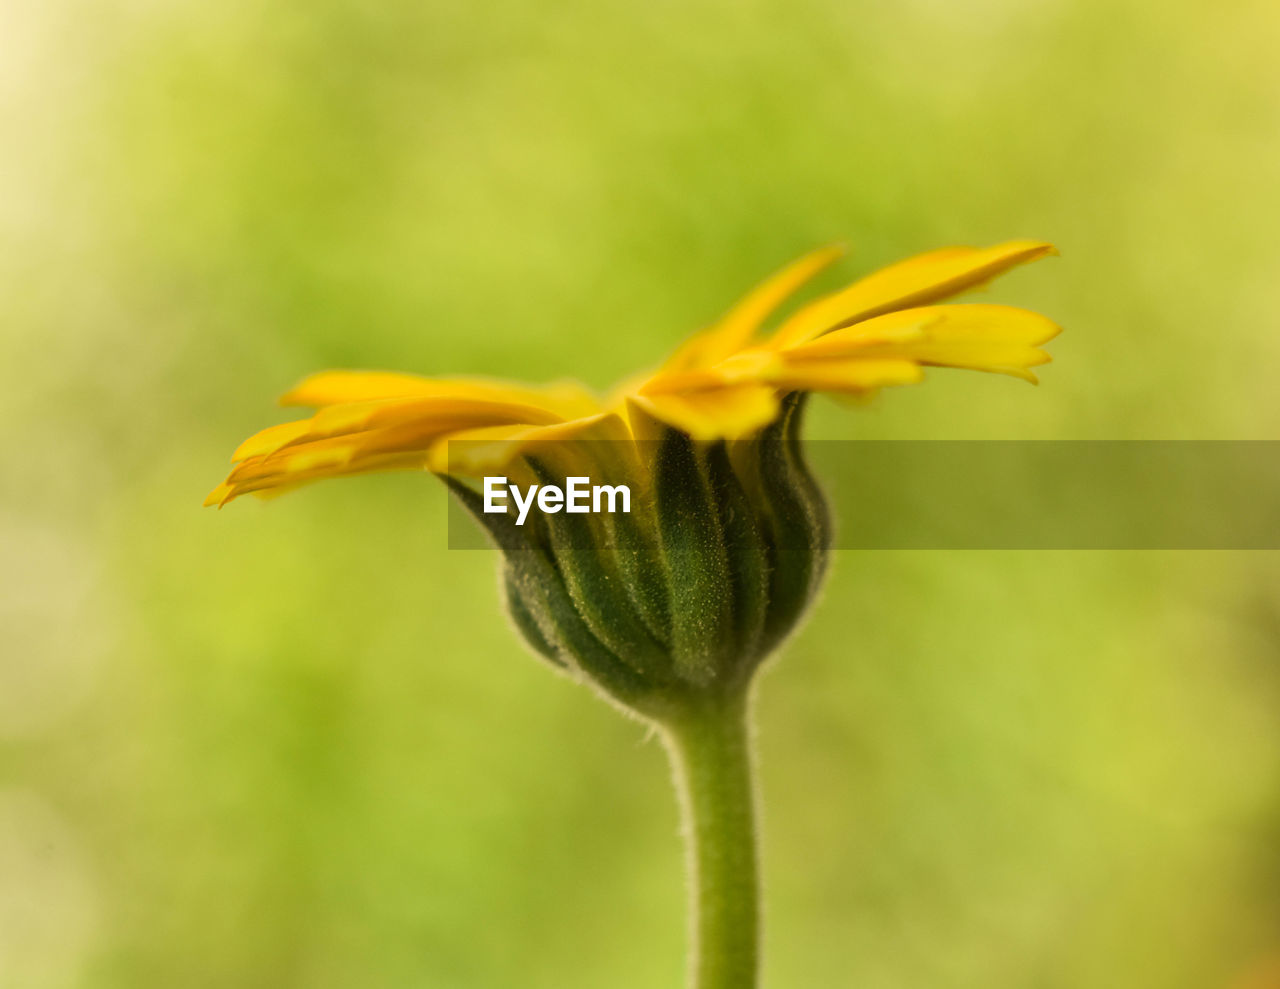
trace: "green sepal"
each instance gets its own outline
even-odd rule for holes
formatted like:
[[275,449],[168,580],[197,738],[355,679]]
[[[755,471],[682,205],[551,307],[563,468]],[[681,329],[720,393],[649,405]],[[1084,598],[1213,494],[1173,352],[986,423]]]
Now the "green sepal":
[[[608,694],[627,706],[640,707],[649,691],[649,684],[594,636],[589,626],[578,613],[561,575],[543,547],[526,534],[509,514],[483,512],[481,495],[460,481],[446,475],[439,475],[464,507],[485,529],[504,556],[507,569],[506,586],[539,631],[541,642],[551,646],[565,665],[579,671]],[[529,645],[538,650],[539,641],[531,641]]]
[[501,574],[503,594],[507,612],[521,636],[539,656],[561,669],[568,669],[568,665],[558,654],[555,646],[547,641],[533,616],[525,605],[524,599],[514,581],[511,569],[504,561]]
[[662,437],[654,459],[653,500],[662,558],[670,592],[672,655],[680,674],[697,685],[711,682],[734,653],[732,580],[724,536],[711,485],[692,439],[684,433],[668,428]]
[[[670,588],[661,555],[656,528],[651,509],[636,504],[632,513],[616,513],[606,516],[606,527],[614,550],[619,578],[638,616],[652,637],[669,653],[671,648],[671,621]],[[637,491],[637,498],[645,496]]]
[[[548,535],[550,556],[561,576],[578,613],[596,638],[621,660],[653,683],[671,679],[671,662],[668,650],[653,638],[634,606],[598,516],[571,516],[562,511],[543,515]],[[536,457],[525,457],[539,484],[563,486],[566,480]]]
[[769,653],[793,630],[817,592],[825,573],[830,537],[830,516],[826,500],[806,464],[798,438],[803,414],[803,395],[794,393],[784,399],[779,417],[751,440],[735,444],[735,468],[753,491],[769,534],[767,542],[770,566],[769,609],[761,639],[762,652]]
[[717,510],[728,563],[732,593],[734,656],[739,667],[749,674],[759,655],[760,642],[769,611],[771,566],[762,522],[741,481],[733,470],[726,445],[719,441],[708,448],[705,457],[710,484]]

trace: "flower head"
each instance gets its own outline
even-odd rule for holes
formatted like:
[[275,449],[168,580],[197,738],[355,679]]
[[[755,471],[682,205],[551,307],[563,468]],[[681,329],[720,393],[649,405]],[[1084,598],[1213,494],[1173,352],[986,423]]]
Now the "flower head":
[[[1032,368],[1051,359],[1041,348],[1059,329],[1038,313],[998,304],[939,304],[1012,268],[1054,252],[1046,242],[1014,241],[987,248],[947,247],[900,262],[797,309],[765,337],[760,330],[778,308],[843,252],[827,247],[800,258],[762,283],[712,326],[688,340],[659,368],[600,399],[571,382],[538,387],[380,372],[324,372],[302,381],[281,403],[314,407],[312,417],[264,429],[237,448],[229,477],[205,501],[220,506],[246,493],[273,495],[316,480],[384,470],[428,470],[440,474],[489,531],[505,555],[504,580],[510,614],[527,641],[550,661],[578,672],[623,706],[659,717],[665,704],[683,692],[741,684],[797,622],[820,582],[830,539],[826,504],[799,450],[799,426],[804,395],[817,391],[856,397],[923,379],[923,367],[946,366],[1009,374],[1034,382]],[[526,529],[478,510],[478,494],[466,479],[499,472],[547,481],[574,475],[605,475],[634,484],[639,511],[590,520],[586,538],[571,535],[553,515]]]
[[922,254],[886,268],[798,309],[770,337],[758,339],[760,327],[790,296],[843,253],[839,247],[822,248],[786,266],[751,292],[714,325],[688,340],[654,373],[626,384],[603,401],[572,382],[534,388],[491,381],[423,377],[402,373],[327,371],[309,377],[281,398],[281,405],[317,408],[311,417],[266,428],[237,447],[230,476],[209,495],[205,504],[221,506],[245,493],[280,492],[314,480],[382,470],[443,468],[448,440],[508,440],[512,458],[526,442],[563,437],[611,417],[618,429],[637,435],[636,408],[698,440],[740,439],[776,420],[784,395],[817,391],[865,396],[883,387],[919,382],[925,366],[952,366],[1014,375],[1035,382],[1031,368],[1051,360],[1040,347],[1060,330],[1047,318],[1020,308],[986,304],[939,305],[935,303],[982,284],[1013,267],[1054,253],[1051,244],[1032,241],[1013,241],[987,248],[953,247]]

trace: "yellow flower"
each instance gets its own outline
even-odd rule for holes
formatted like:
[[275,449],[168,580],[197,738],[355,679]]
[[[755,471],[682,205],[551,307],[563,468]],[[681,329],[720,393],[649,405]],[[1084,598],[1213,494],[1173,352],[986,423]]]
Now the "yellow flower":
[[[694,938],[690,984],[701,989],[746,989],[757,984],[758,892],[748,709],[754,672],[796,630],[822,585],[831,549],[831,513],[799,442],[805,395],[816,390],[856,397],[919,380],[926,365],[970,368],[1035,380],[1030,368],[1050,360],[1041,348],[1059,329],[1040,314],[1001,305],[937,303],[1052,251],[1048,244],[1020,240],[985,249],[946,248],[899,263],[798,309],[763,339],[759,331],[780,305],[841,253],[830,247],[805,256],[768,279],[715,324],[686,342],[657,370],[598,399],[571,383],[540,388],[384,373],[328,372],[308,378],[283,400],[318,409],[310,418],[268,428],[240,445],[229,477],[206,502],[221,505],[244,493],[273,494],[318,479],[379,470],[426,469],[438,474],[502,552],[499,565],[507,614],[526,645],[555,667],[659,730],[671,754],[688,840]],[[499,474],[552,487],[595,477],[629,490],[630,508],[574,518],[552,509],[533,519],[492,509],[470,478]]]
[[[422,377],[399,373],[330,371],[311,376],[282,398],[282,404],[317,408],[310,418],[270,427],[247,439],[235,452],[230,476],[207,497],[205,505],[222,505],[245,493],[276,494],[315,480],[377,471],[430,469],[438,472],[479,474],[502,465],[532,445],[571,436],[645,437],[652,420],[672,426],[700,441],[742,439],[776,420],[785,395],[817,391],[858,396],[921,380],[923,366],[948,366],[1008,374],[1036,382],[1031,368],[1051,360],[1040,347],[1060,331],[1049,319],[1024,309],[992,304],[935,304],[984,283],[1010,268],[1054,253],[1047,242],[1013,241],[987,248],[949,247],[901,261],[796,310],[767,338],[758,337],[762,325],[796,290],[842,255],[840,247],[823,248],[797,260],[761,284],[714,325],[691,338],[654,374],[627,383],[602,401],[571,382],[536,388],[488,381]],[[489,457],[449,460],[444,451],[449,440],[492,441],[466,446]]]

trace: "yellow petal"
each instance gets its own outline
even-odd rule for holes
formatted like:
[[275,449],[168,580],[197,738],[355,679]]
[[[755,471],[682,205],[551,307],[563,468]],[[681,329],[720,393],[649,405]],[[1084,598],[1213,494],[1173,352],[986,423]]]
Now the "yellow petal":
[[755,288],[714,325],[686,341],[664,365],[664,370],[679,371],[702,367],[717,363],[747,345],[762,324],[775,310],[808,281],[844,254],[843,245],[831,245],[809,253],[781,269]]
[[860,352],[868,346],[900,343],[905,345],[917,341],[948,342],[979,342],[1036,345],[1046,343],[1062,331],[1058,324],[1037,313],[1014,306],[969,303],[928,306],[898,311],[833,331],[813,341],[785,349],[786,353],[804,356],[843,356]]
[[299,405],[320,407],[335,404],[393,398],[422,397],[439,394],[441,383],[416,375],[386,372],[344,371],[324,371],[309,376],[279,399],[281,405]]
[[837,330],[817,340],[785,350],[783,356],[792,360],[905,359],[925,364],[985,370],[1035,380],[1025,369],[1049,362],[1050,356],[1038,347],[1061,332],[1056,324],[1037,313],[1014,307],[983,304],[952,304],[900,311]]
[[319,410],[313,418],[311,436],[320,437],[385,427],[412,422],[437,424],[442,428],[456,429],[515,423],[545,425],[562,421],[562,417],[543,408],[520,403],[470,399],[433,397],[425,399],[354,403],[326,407]]
[[[283,474],[271,474],[222,485],[206,500],[206,505],[215,503],[220,506],[246,494],[254,494],[260,497],[271,497],[288,492],[317,481],[366,473],[423,469],[423,457],[419,454],[392,454],[367,459],[339,468],[329,465],[308,470],[299,470]],[[219,500],[213,501],[215,495],[220,495]]]
[[478,477],[503,471],[519,456],[523,439],[537,427],[522,425],[507,425],[463,430],[440,437],[429,449],[427,467],[435,473]]
[[[526,435],[538,435],[538,431],[565,427],[567,436],[573,431],[574,423],[562,424],[555,415],[531,406],[470,399],[423,399],[354,403],[325,407],[312,419],[250,445],[251,452],[231,473],[228,479],[238,494],[266,486],[281,487],[301,478],[312,480],[324,476],[341,476],[366,469],[366,465],[384,463],[388,457],[395,458],[391,469],[407,465],[445,469],[435,449],[444,437],[467,436],[488,431],[486,438],[492,442],[499,434],[505,440]],[[519,447],[512,447],[504,458],[514,456]],[[300,426],[307,430],[298,435]]]
[[681,394],[731,385],[757,383],[762,380],[768,368],[779,360],[776,351],[759,348],[739,352],[713,366],[682,371],[660,372],[641,385],[637,392],[646,395]]
[[595,414],[601,411],[598,404],[585,389],[573,382],[559,382],[538,389],[479,379],[438,379],[389,372],[327,371],[310,376],[279,399],[282,405],[323,406],[391,399],[456,399],[526,404],[545,409],[564,418]]
[[233,486],[225,482],[223,482],[210,492],[203,501],[203,507],[210,507],[216,505],[220,507],[233,497]]
[[1052,245],[1044,242],[1020,240],[985,248],[951,247],[923,254],[880,270],[841,291],[825,297],[803,308],[784,323],[772,340],[774,347],[787,347],[813,339],[831,330],[900,309],[928,304],[976,287],[1013,267],[1055,253]]
[[586,476],[604,483],[628,483],[634,487],[640,472],[632,435],[624,419],[616,413],[581,419],[554,426],[542,427],[531,432],[522,443],[521,456],[536,457],[561,476]]
[[[769,385],[744,384],[684,393],[633,397],[632,401],[652,417],[686,432],[696,440],[735,439],[755,431],[773,421],[779,410],[779,400],[775,388]],[[637,439],[645,439],[637,429]],[[633,431],[637,425],[633,419]]]
[[363,461],[390,454],[424,455],[427,448],[443,431],[437,426],[428,426],[412,423],[394,428],[355,433],[301,442],[287,446],[267,456],[249,458],[233,468],[228,477],[228,482],[234,484],[321,470],[340,472]]
[[269,455],[288,444],[308,435],[311,429],[311,420],[301,420],[276,425],[268,427],[249,437],[237,447],[231,458],[233,463],[242,461],[252,457]]
[[612,448],[630,446],[631,435],[623,419],[616,412],[599,415],[547,426],[480,429],[453,433],[437,442],[432,448],[429,461],[430,469],[438,473],[473,476],[481,476],[506,469],[519,457],[536,454],[544,458],[564,475],[579,474],[591,475],[593,466],[617,458],[621,452]]
[[940,318],[936,311],[939,307],[928,306],[902,310],[876,317],[832,331],[813,340],[789,345],[778,350],[781,354],[802,357],[837,357],[854,355],[874,344],[902,343],[921,338],[926,328]]
[[862,393],[888,386],[914,384],[922,380],[923,374],[919,366],[912,361],[902,360],[825,359],[821,360],[787,360],[773,377],[779,387],[792,391],[820,391],[850,393]]
[[[362,435],[345,446],[353,452],[372,444],[380,448],[389,436],[413,449],[420,449],[436,437],[451,431],[506,424],[541,425],[559,422],[558,416],[533,406],[466,399],[429,398],[410,400],[386,400],[345,404],[325,407],[310,419],[271,427],[250,438],[234,454],[233,461],[278,459],[286,454],[298,459],[294,462],[309,466],[304,449],[315,450],[318,442]],[[332,452],[333,444],[323,448],[325,460],[340,461]]]

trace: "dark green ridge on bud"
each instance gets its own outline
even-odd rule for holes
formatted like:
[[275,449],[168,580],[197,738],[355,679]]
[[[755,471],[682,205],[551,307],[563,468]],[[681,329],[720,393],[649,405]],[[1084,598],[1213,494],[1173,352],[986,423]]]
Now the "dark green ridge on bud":
[[729,661],[738,664],[748,676],[759,656],[760,642],[767,618],[770,600],[770,555],[764,536],[764,520],[755,509],[741,481],[733,471],[726,443],[719,442],[710,446],[706,453],[706,461],[727,554],[732,594],[733,620],[733,649]]
[[557,653],[556,649],[543,635],[535,619],[526,606],[522,595],[516,585],[509,565],[505,565],[502,574],[504,601],[508,612],[521,635],[537,653],[557,667],[567,669],[568,665]]
[[510,515],[484,512],[480,495],[455,478],[439,475],[464,507],[486,530],[504,556],[504,584],[510,600],[518,601],[518,609],[512,620],[523,633],[525,622],[520,615],[527,615],[537,632],[530,644],[540,655],[548,645],[561,665],[581,673],[609,696],[626,706],[642,710],[654,688],[663,685],[647,682],[596,638],[575,607],[558,568],[541,547],[518,527]]
[[[637,508],[633,513],[613,513],[603,516],[617,561],[619,577],[637,613],[653,637],[662,644],[669,656],[671,645],[671,608],[669,596],[671,591],[664,569],[654,565],[660,556],[657,528],[652,512]],[[637,501],[651,497],[647,491],[637,492]]]
[[766,543],[770,564],[770,605],[760,649],[767,656],[795,627],[819,589],[826,569],[831,533],[829,504],[807,466],[799,439],[806,395],[794,392],[784,399],[779,417],[752,440],[735,443],[734,458],[736,468],[764,508],[764,522],[770,532]]
[[[602,527],[603,515],[572,516],[565,513],[544,514],[549,543],[549,557],[556,565],[575,607],[596,638],[613,653],[642,675],[664,677],[670,669],[669,651],[651,635],[622,581],[617,554],[609,551],[607,534]],[[539,484],[564,486],[567,481],[536,457],[525,457]],[[583,545],[582,526],[594,528],[594,545]]]
[[833,538],[832,514],[828,500],[805,458],[801,434],[809,394],[796,392],[787,396],[783,403],[783,416],[785,420],[784,439],[794,482],[807,504],[806,517],[809,521],[806,550],[820,549],[813,558],[815,579],[820,582],[828,564],[828,554]]
[[728,553],[710,479],[691,437],[668,427],[659,443],[653,467],[653,506],[661,542],[661,562],[670,588],[672,655],[677,668],[691,683],[703,685],[713,681],[724,665],[734,660],[733,598]]
[[[534,513],[519,527],[512,514],[482,512],[482,497],[467,484],[447,476],[441,477],[504,554],[504,588],[513,624],[538,654],[584,678],[625,708],[660,721],[671,721],[698,698],[734,694],[748,682],[755,669],[795,627],[816,592],[825,570],[831,525],[825,499],[804,460],[799,435],[804,399],[796,394],[784,399],[778,419],[752,437],[729,444],[696,442],[679,430],[664,427],[656,443],[646,443],[631,512],[568,517],[560,513]],[[524,457],[540,484],[561,484],[564,479],[541,458]]]

